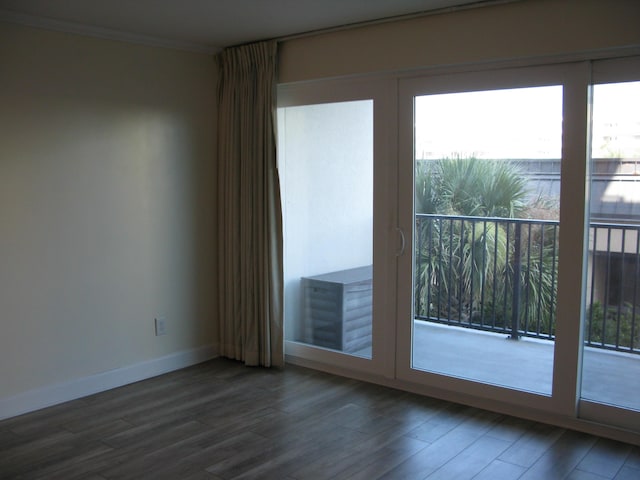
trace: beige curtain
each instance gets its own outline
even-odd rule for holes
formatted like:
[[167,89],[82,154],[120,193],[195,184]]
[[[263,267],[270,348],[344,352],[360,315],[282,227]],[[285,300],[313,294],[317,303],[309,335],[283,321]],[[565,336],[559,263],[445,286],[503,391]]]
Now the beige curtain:
[[282,366],[284,362],[283,341],[283,325],[282,220],[276,156],[274,119],[275,113],[276,62],[277,42],[271,41],[230,48],[217,56],[221,79],[218,92],[218,197],[217,207],[218,229],[218,270],[217,297],[219,308],[218,330],[221,356],[244,361],[246,365]]

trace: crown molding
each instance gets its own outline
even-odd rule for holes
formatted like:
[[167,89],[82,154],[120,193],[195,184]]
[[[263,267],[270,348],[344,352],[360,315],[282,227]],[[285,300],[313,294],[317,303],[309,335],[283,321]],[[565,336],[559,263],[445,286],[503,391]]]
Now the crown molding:
[[116,30],[73,22],[59,20],[51,18],[31,15],[0,9],[0,22],[10,23],[49,30],[123,42],[148,46],[173,49],[214,55],[220,52],[221,48],[198,43],[178,41],[157,37]]

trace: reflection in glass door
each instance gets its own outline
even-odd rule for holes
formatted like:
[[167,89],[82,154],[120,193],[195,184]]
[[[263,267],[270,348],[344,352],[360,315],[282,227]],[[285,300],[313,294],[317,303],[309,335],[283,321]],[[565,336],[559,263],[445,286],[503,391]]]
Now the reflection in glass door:
[[592,136],[590,187],[590,220],[588,234],[586,297],[582,383],[581,396],[585,400],[640,412],[640,397],[638,393],[638,380],[640,376],[640,81],[633,82],[598,84],[593,86]]
[[285,324],[286,340],[368,359],[372,359],[373,169],[373,100],[352,101],[279,108],[279,168],[282,181],[284,226],[285,306]]
[[563,86],[548,86],[414,96],[415,209],[412,353],[411,364],[414,369],[551,396],[553,371],[558,254],[560,174],[563,96]]

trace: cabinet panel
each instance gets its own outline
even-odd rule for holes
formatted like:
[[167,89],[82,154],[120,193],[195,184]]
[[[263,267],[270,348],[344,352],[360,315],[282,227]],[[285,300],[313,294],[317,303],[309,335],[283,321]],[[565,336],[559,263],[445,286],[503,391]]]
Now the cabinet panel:
[[370,347],[372,342],[371,324],[372,318],[372,266],[366,266],[309,277],[302,277],[303,307],[303,313],[306,325],[313,344],[324,347],[351,353]]

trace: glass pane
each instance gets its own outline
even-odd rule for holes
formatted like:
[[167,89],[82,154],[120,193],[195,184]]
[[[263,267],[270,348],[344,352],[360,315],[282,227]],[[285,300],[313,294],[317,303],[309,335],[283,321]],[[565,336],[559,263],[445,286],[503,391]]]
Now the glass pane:
[[286,339],[371,359],[372,331],[373,124],[373,100],[280,108],[278,112],[279,130],[279,166],[282,181],[285,255],[285,325]]
[[637,382],[640,377],[640,127],[640,81],[597,85],[593,87],[592,138],[590,186],[590,214],[585,324],[582,384],[582,397],[588,400],[636,410],[640,410]]
[[413,368],[536,393],[551,394],[554,347],[561,144],[562,138],[562,86],[539,87],[420,96],[415,98],[415,207],[414,312],[412,346],[412,364]]

